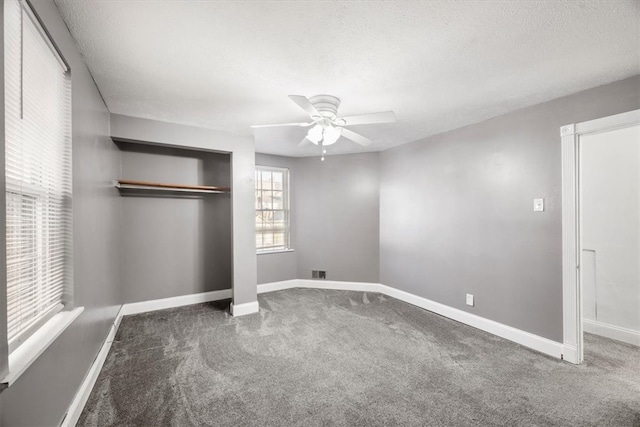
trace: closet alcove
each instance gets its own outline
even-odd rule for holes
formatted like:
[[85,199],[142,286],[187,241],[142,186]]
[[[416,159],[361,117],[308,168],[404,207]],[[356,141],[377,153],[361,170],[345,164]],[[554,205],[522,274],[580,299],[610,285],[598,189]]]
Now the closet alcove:
[[122,161],[121,175],[113,182],[121,197],[123,221],[121,240],[122,280],[125,303],[153,300],[231,288],[232,279],[231,158],[229,154],[195,149],[179,148],[113,140],[121,153]]

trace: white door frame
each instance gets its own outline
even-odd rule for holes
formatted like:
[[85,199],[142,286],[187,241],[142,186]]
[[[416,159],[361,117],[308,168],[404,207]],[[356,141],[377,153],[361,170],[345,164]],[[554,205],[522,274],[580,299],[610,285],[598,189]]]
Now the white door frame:
[[571,363],[578,364],[582,363],[584,358],[582,314],[582,293],[581,272],[580,268],[582,252],[581,241],[581,212],[580,183],[581,179],[580,144],[580,137],[589,134],[593,134],[630,126],[640,123],[640,109],[628,112],[580,123],[569,124],[561,127],[562,173],[562,236],[563,258],[563,359]]

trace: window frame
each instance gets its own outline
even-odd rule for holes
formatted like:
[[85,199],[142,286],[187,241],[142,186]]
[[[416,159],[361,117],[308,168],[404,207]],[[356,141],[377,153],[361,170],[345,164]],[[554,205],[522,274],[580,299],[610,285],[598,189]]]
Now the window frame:
[[[255,212],[257,217],[258,213],[273,212],[283,212],[284,222],[284,243],[281,245],[272,245],[267,247],[258,245],[258,235],[261,234],[258,230],[258,226],[255,222],[256,232],[256,250],[257,254],[266,254],[284,252],[289,252],[293,250],[291,246],[291,225],[290,188],[290,169],[285,167],[280,167],[255,164],[255,173],[256,181],[254,185],[255,191]],[[262,184],[262,176],[258,181],[258,174],[263,172],[278,172],[283,174],[282,196],[282,209],[264,208],[258,208],[258,198],[261,193],[265,191],[275,191],[272,189],[264,190],[262,185],[258,186],[258,183]]]
[[[10,354],[26,341],[39,329],[45,324],[54,316],[66,308],[64,301],[52,307],[43,315],[35,319],[18,333],[13,337],[7,337],[8,346]],[[32,199],[35,207],[38,211],[44,210],[44,198],[46,198],[46,189],[25,183],[19,183],[16,181],[8,178],[6,179],[7,185],[5,191],[5,201],[9,199],[8,193],[12,193],[22,198],[28,198]],[[35,260],[37,267],[36,269],[38,276],[43,275],[45,269],[42,258],[40,254],[47,249],[43,245],[43,232],[41,227],[38,227],[38,223],[37,218],[43,213],[39,212],[34,218],[35,238],[35,252],[37,255]],[[43,279],[40,276],[36,281],[40,283]]]
[[[0,291],[0,301],[4,306],[0,311],[4,319],[0,323],[3,328],[0,332],[0,391],[11,386],[84,311],[84,307],[74,307],[73,294],[74,283],[73,276],[73,208],[70,204],[68,230],[69,258],[67,267],[70,275],[68,282],[64,284],[64,290],[61,303],[51,307],[41,316],[9,341],[7,326],[8,317],[7,296],[7,282]],[[25,0],[15,0],[15,4],[20,8],[20,19],[30,20],[55,59],[62,66],[69,85],[69,100],[67,114],[69,138],[68,143],[69,162],[71,186],[68,195],[73,199],[73,141],[72,134],[73,96],[72,92],[73,82],[71,69],[64,57],[31,3]],[[7,177],[5,153],[6,149],[3,144],[2,156],[3,176],[0,201],[3,209],[1,218],[7,226],[7,193],[14,193],[19,197],[35,198],[37,203],[42,202],[42,198],[47,196],[44,188],[18,181]],[[1,270],[7,273],[7,242],[6,233],[1,241],[4,246],[4,254],[0,263]],[[8,17],[6,11],[6,1],[0,16],[3,21],[3,29],[14,16]],[[6,135],[6,121],[1,121],[0,130]],[[4,80],[6,53],[5,49],[2,74]],[[2,100],[6,110],[6,93]],[[22,57],[18,60],[23,61]]]

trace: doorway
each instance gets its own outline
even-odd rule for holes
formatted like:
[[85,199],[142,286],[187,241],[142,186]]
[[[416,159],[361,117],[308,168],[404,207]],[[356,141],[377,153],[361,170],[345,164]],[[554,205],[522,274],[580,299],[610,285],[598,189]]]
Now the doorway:
[[640,344],[640,109],[630,112],[591,121],[563,126],[561,130],[562,143],[563,215],[563,314],[564,330],[563,359],[579,365],[584,359],[584,331],[636,345]]

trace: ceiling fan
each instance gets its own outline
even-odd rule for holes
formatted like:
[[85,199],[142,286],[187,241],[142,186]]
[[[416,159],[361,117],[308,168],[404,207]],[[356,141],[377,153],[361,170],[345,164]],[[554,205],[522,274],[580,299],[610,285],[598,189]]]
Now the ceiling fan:
[[334,144],[341,136],[351,140],[363,146],[368,146],[372,143],[370,139],[348,129],[344,126],[396,122],[394,111],[389,111],[342,117],[337,116],[340,99],[331,95],[317,95],[310,98],[299,95],[289,95],[289,98],[305,111],[310,116],[311,122],[256,125],[250,127],[255,128],[288,126],[311,127],[299,146],[303,146],[309,142],[320,146],[322,150],[322,161],[326,152],[325,147]]

